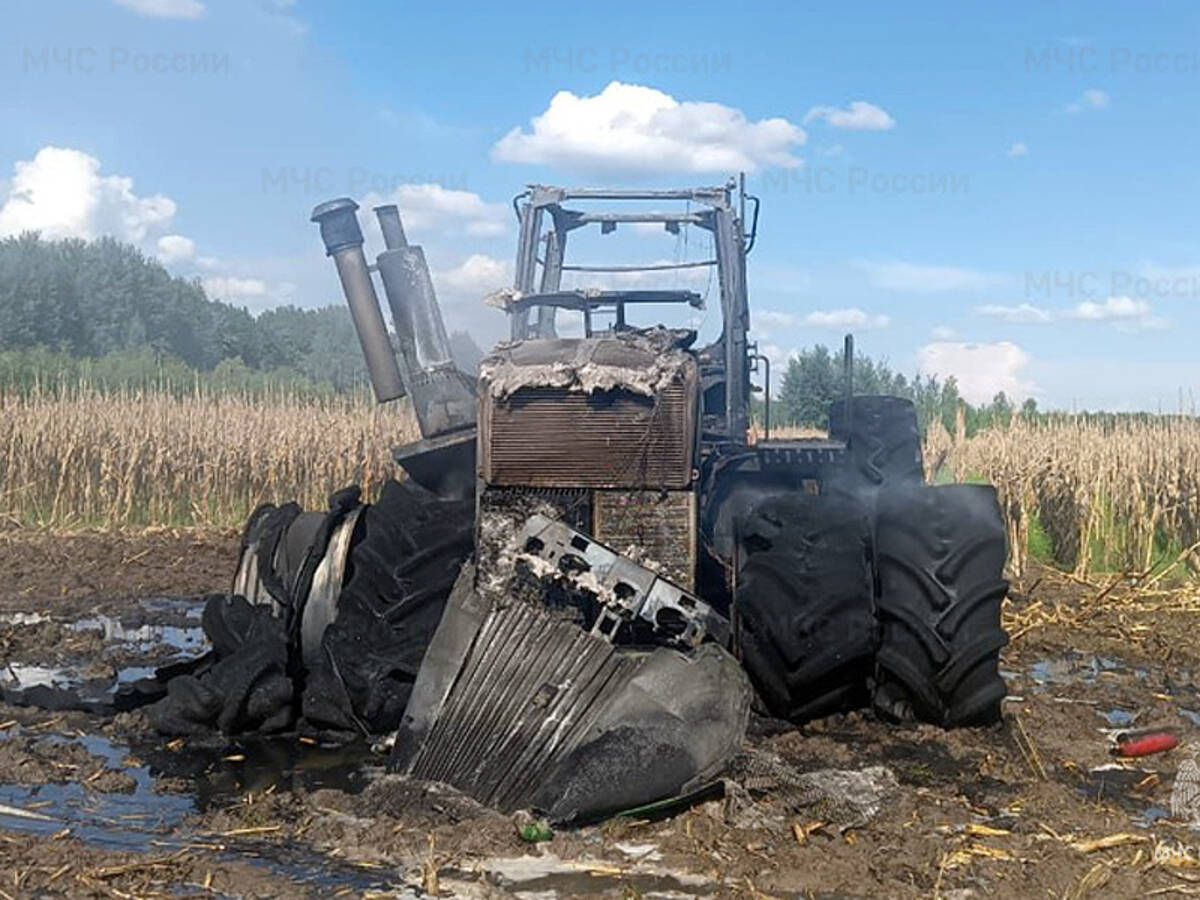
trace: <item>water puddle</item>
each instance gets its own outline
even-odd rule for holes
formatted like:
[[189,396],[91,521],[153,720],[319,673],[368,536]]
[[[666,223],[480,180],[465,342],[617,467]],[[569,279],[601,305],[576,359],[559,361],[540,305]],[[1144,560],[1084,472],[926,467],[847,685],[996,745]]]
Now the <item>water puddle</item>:
[[[71,836],[96,845],[124,851],[154,851],[212,841],[213,835],[188,828],[187,817],[238,802],[248,791],[263,792],[274,786],[281,789],[330,787],[349,792],[361,791],[384,767],[365,745],[338,748],[309,745],[292,738],[182,747],[173,752],[158,742],[128,745],[90,734],[76,737],[49,735],[40,740],[55,744],[77,744],[93,756],[102,758],[107,769],[127,777],[131,787],[101,793],[84,780],[25,785],[0,782],[0,828],[49,836],[69,829]],[[358,892],[394,888],[384,871],[370,870],[336,861],[305,848],[244,838],[219,837],[224,850],[216,854],[222,858],[248,860],[296,883],[322,888],[322,895],[347,890]],[[158,779],[166,777],[185,787],[178,792],[159,789]],[[24,735],[19,731],[6,733],[0,740]]]
[[1137,719],[1139,714],[1133,711],[1117,707],[1105,710],[1099,709],[1095,710],[1096,714],[1102,718],[1113,728],[1122,728],[1132,725]]
[[101,631],[104,642],[122,644],[128,648],[145,653],[151,653],[163,647],[171,648],[178,655],[197,655],[207,649],[208,642],[200,625],[182,626],[154,624],[126,625],[119,618],[103,615],[98,615],[77,620],[69,626],[76,631]]
[[1117,807],[1129,813],[1138,827],[1150,827],[1160,820],[1169,818],[1170,812],[1161,802],[1165,791],[1162,778],[1157,771],[1111,764],[1095,768],[1086,773],[1074,787],[1075,791],[1090,802]]
[[248,793],[262,793],[272,789],[282,791],[301,789],[308,791],[329,788],[352,794],[358,793],[384,772],[384,759],[374,754],[366,744],[326,745],[306,743],[293,737],[282,738],[257,738],[226,742],[186,742],[174,751],[161,744],[138,748],[142,757],[158,772],[171,779],[185,779],[198,812],[224,805]]
[[[614,867],[611,863],[563,860],[552,853],[541,856],[527,856],[507,858],[488,858],[479,863],[478,870],[488,882],[519,897],[567,897],[608,893],[619,897],[682,898],[713,895],[717,884],[705,876],[673,871],[655,866]],[[478,883],[476,874],[453,869],[443,869],[440,875],[444,881],[460,880]]]
[[[6,828],[44,834],[53,834],[69,827],[73,836],[92,843],[127,850],[148,850],[152,842],[164,839],[195,806],[188,797],[156,793],[151,770],[146,765],[128,765],[129,749],[100,736],[90,735],[73,740],[91,754],[104,758],[107,767],[130,776],[134,786],[132,792],[102,792],[91,789],[85,782],[45,783],[34,786],[0,783],[0,804],[34,812],[40,818],[26,818],[0,814],[0,823]],[[62,738],[50,737],[51,741],[69,742]]]
[[1038,687],[1079,683],[1093,684],[1105,677],[1133,677],[1140,680],[1147,676],[1147,670],[1130,666],[1106,656],[1069,651],[1062,654],[1036,661],[1027,668],[1027,677]]

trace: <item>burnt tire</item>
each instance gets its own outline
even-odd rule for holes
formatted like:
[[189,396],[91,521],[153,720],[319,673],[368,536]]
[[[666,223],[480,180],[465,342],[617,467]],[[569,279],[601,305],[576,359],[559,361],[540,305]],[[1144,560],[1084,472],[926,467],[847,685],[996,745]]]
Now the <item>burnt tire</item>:
[[913,718],[947,727],[986,724],[998,720],[1006,687],[999,673],[999,652],[1009,639],[1001,626],[1001,605],[1009,586],[1002,576],[1006,558],[1006,532],[993,487],[980,485],[921,486],[881,493],[877,510],[876,547],[879,590],[877,604],[881,627],[874,705],[879,714],[894,721]]
[[829,410],[830,436],[848,442],[847,469],[842,480],[845,488],[884,488],[922,483],[923,476],[920,432],[914,404],[905,398],[881,395],[862,395],[852,397],[848,409],[844,398],[833,402]]
[[304,698],[304,714],[310,726],[321,732],[380,733],[397,727],[427,647],[441,619],[444,606],[461,567],[474,550],[473,501],[443,499],[411,482],[391,482],[386,484],[378,501],[363,510],[348,559],[346,577],[338,600],[336,617],[322,637],[320,662],[308,673]]
[[869,523],[861,504],[842,494],[797,494],[763,501],[739,522],[739,550],[741,558],[735,595],[735,648],[769,713],[799,723],[840,710],[861,707],[869,702],[868,679],[872,673],[878,631],[874,615]]

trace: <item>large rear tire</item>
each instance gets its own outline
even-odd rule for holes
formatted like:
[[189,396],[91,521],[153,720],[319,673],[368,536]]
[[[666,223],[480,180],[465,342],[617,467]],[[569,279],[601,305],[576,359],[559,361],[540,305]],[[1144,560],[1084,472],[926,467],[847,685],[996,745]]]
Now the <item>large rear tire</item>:
[[459,570],[473,551],[473,501],[443,499],[409,481],[386,483],[378,501],[363,511],[347,562],[347,574],[337,602],[336,617],[323,634],[320,658],[308,673],[303,700],[305,718],[319,731],[381,733],[397,727],[418,670]]
[[848,409],[845,400],[834,401],[830,407],[830,436],[848,443],[848,462],[844,487],[856,489],[867,488],[883,489],[921,483],[923,478],[920,432],[914,404],[905,398],[882,395],[861,395],[852,397]]
[[948,727],[985,724],[998,720],[1006,687],[999,673],[999,651],[1009,640],[1001,625],[1001,605],[1009,586],[1003,577],[1006,554],[1006,532],[993,487],[980,485],[945,485],[882,491],[877,507],[876,544],[879,591],[877,605],[881,628],[874,706],[882,716],[895,720],[914,718]]
[[742,519],[739,529],[740,566],[735,593],[735,648],[770,714],[797,722],[864,705],[869,701],[868,679],[872,672],[877,637],[870,558],[869,524],[862,506],[846,495],[793,495],[765,500]]

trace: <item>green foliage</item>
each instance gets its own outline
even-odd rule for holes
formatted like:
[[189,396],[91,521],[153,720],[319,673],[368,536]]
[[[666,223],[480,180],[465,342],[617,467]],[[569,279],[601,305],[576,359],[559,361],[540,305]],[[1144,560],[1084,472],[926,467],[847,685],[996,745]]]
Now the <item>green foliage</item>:
[[304,389],[347,391],[365,385],[365,372],[349,313],[341,306],[314,310],[281,307],[254,317],[245,309],[209,299],[199,281],[176,278],[136,248],[112,239],[44,241],[34,232],[0,240],[0,377],[10,384],[23,382],[47,384],[68,374],[85,376],[98,385],[129,386],[152,383],[179,386],[196,381],[255,390],[286,383]]
[[[844,394],[845,382],[842,351],[832,352],[823,345],[816,345],[791,358],[784,372],[778,399],[772,410],[772,418],[777,424],[827,428],[829,405]],[[934,377],[915,376],[911,380],[891,369],[886,362],[856,355],[854,359],[853,387],[856,394],[882,394],[906,397],[914,402],[923,428],[936,419],[941,419],[948,430],[953,431],[960,399],[956,383],[952,377],[943,382]]]
[[[990,403],[973,407],[961,398],[956,381],[952,376],[943,381],[934,376],[915,375],[910,379],[892,370],[886,362],[856,355],[854,359],[853,386],[855,394],[880,394],[904,397],[913,401],[923,431],[934,421],[940,421],[947,431],[954,434],[960,409],[967,437],[987,427],[1008,425],[1016,413],[1012,403],[1002,391]],[[816,345],[791,358],[784,372],[778,398],[772,405],[773,424],[827,428],[829,405],[844,394],[845,383],[842,351],[832,352],[823,345]],[[1019,413],[1027,418],[1043,420],[1048,415],[1038,412],[1036,401],[1031,398],[1022,403]],[[756,406],[755,414],[761,418],[761,413]]]
[[68,396],[93,390],[107,395],[142,391],[168,394],[178,398],[193,394],[234,394],[248,396],[289,396],[297,398],[317,398],[342,394],[366,397],[367,389],[364,385],[353,385],[341,392],[329,379],[319,379],[290,368],[254,370],[236,357],[224,359],[211,371],[197,370],[178,359],[144,347],[115,351],[98,358],[77,358],[67,353],[40,347],[17,350],[0,351],[0,391],[23,395]]

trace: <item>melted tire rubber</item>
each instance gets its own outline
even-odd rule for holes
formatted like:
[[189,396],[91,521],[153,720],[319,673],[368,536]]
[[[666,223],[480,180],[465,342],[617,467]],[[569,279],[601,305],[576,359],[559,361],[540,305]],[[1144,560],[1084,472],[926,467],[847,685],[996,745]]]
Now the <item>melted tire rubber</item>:
[[874,705],[879,715],[892,720],[917,719],[947,727],[987,724],[998,720],[1006,687],[999,673],[999,652],[1009,639],[1000,624],[1001,605],[1009,586],[1002,576],[1006,558],[1006,534],[993,487],[959,484],[940,486],[916,486],[879,493],[875,536],[879,589],[877,608],[881,626]]
[[868,680],[872,672],[877,636],[870,557],[870,527],[865,511],[852,497],[838,493],[817,495],[797,494],[767,499],[742,518],[739,530],[740,565],[735,596],[735,649],[769,713],[798,723],[838,711],[866,706],[870,699]]
[[335,733],[384,733],[398,726],[427,647],[441,619],[445,603],[461,567],[474,550],[474,502],[443,499],[409,481],[386,483],[378,501],[364,509],[347,562],[348,570],[339,598],[336,618],[322,637],[322,661],[308,673],[303,700],[304,716],[312,728],[331,736]]

